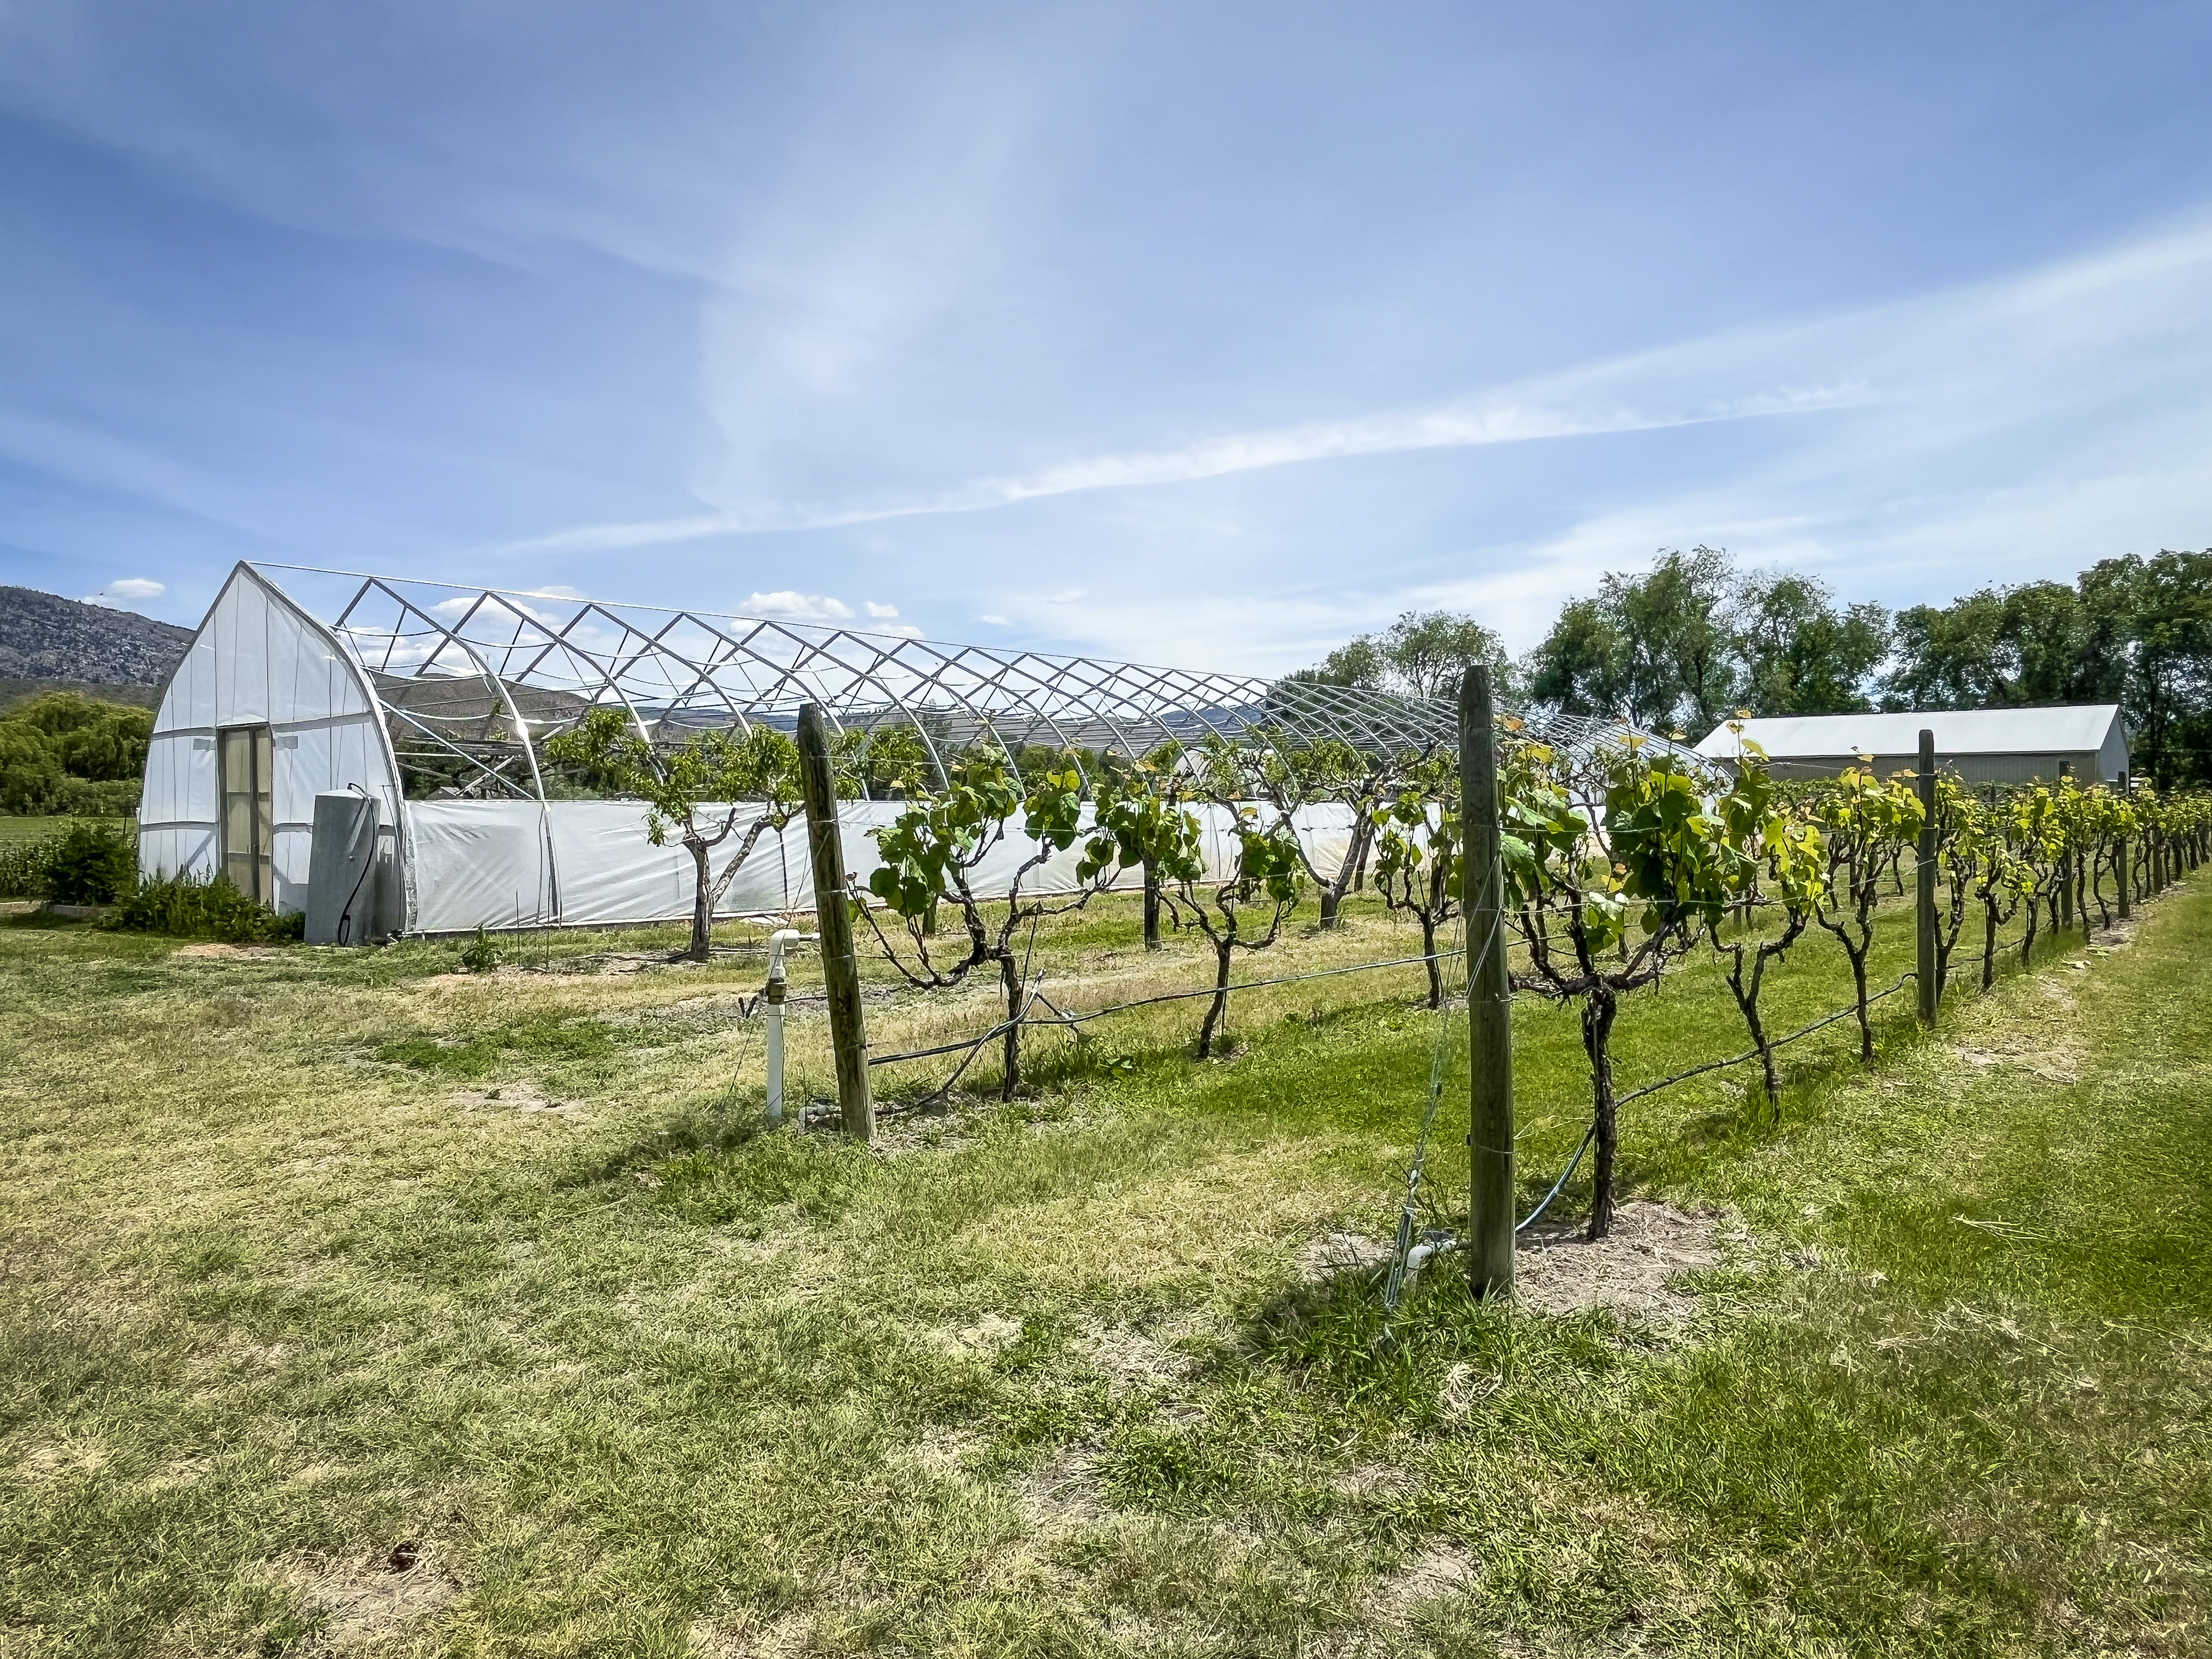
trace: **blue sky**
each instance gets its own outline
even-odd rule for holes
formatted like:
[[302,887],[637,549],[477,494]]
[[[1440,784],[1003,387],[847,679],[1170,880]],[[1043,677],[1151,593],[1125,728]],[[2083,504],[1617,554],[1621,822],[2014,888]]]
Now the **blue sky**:
[[5,0],[0,16],[0,578],[192,621],[234,559],[286,561],[715,609],[847,614],[930,633],[1210,667],[1288,668],[1411,605],[1473,609],[1526,648],[1562,600],[1662,547],[1706,543],[1896,605],[2212,538],[2212,15],[2208,5],[771,5],[138,3]]

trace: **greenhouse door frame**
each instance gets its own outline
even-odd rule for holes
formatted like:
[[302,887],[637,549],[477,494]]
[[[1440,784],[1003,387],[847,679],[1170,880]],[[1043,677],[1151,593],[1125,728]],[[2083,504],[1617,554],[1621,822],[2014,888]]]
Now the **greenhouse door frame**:
[[274,905],[273,854],[273,732],[266,722],[221,727],[216,733],[221,866],[222,873],[239,892],[264,905]]

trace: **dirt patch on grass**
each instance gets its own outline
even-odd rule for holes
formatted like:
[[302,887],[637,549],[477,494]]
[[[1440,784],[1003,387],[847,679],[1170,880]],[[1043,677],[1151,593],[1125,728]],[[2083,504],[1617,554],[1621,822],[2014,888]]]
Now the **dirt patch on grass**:
[[920,1334],[925,1344],[952,1358],[969,1359],[988,1359],[1004,1352],[1019,1340],[1023,1328],[1019,1322],[998,1313],[987,1313],[971,1325],[958,1327],[932,1327]]
[[22,1459],[16,1468],[20,1477],[29,1482],[50,1481],[69,1475],[94,1474],[105,1466],[106,1455],[97,1446],[84,1442],[67,1442],[33,1449]]
[[172,959],[226,959],[275,957],[283,955],[282,948],[271,946],[246,946],[218,942],[204,942],[180,946],[171,953]]
[[307,1608],[322,1617],[315,1650],[341,1651],[387,1641],[408,1624],[439,1611],[459,1595],[459,1585],[441,1571],[427,1550],[406,1542],[386,1556],[316,1568],[304,1564],[291,1564],[277,1569],[278,1579],[295,1589]]
[[584,1115],[581,1101],[550,1099],[533,1085],[526,1082],[505,1085],[484,1090],[458,1091],[451,1098],[455,1106],[470,1111],[503,1111],[530,1115],[548,1115],[579,1121]]
[[1673,1283],[1682,1274],[1722,1265],[1730,1247],[1744,1237],[1740,1225],[1714,1213],[1696,1214],[1655,1202],[1632,1200],[1619,1206],[1610,1236],[1595,1243],[1585,1239],[1581,1224],[1540,1224],[1523,1237],[1516,1272],[1516,1297],[1523,1305],[1560,1315],[1602,1307],[1636,1322],[1662,1325],[1680,1322],[1693,1310],[1694,1297]]
[[879,1107],[872,1149],[880,1156],[893,1158],[923,1152],[956,1152],[974,1143],[975,1115],[957,1107],[905,1109],[895,1104]]
[[981,1449],[984,1443],[980,1437],[966,1431],[941,1425],[927,1427],[908,1455],[921,1468],[948,1478],[957,1478],[963,1459]]
[[1134,1328],[1092,1326],[1085,1327],[1077,1344],[1086,1358],[1107,1375],[1110,1392],[1130,1389],[1152,1389],[1170,1386],[1188,1375],[1195,1363],[1193,1358]]
[[1340,1231],[1325,1234],[1298,1249],[1295,1260],[1299,1276],[1309,1283],[1318,1283],[1342,1273],[1374,1271],[1389,1266],[1395,1249],[1390,1242]]
[[1092,1455],[1086,1452],[1070,1450],[1017,1481],[1014,1490],[1015,1501],[1035,1534],[1048,1537],[1059,1536],[1098,1521],[1108,1510]]
[[2023,1047],[2002,1053],[1965,1048],[1955,1050],[1960,1061],[1979,1069],[2006,1068],[2024,1071],[2045,1081],[2068,1085],[2077,1082],[2081,1055],[2077,1048],[2069,1046],[2033,1048]]
[[1398,1571],[1379,1581],[1371,1593],[1370,1605],[1384,1618],[1402,1620],[1425,1603],[1454,1594],[1474,1581],[1477,1564],[1466,1551],[1452,1544],[1433,1544],[1421,1552]]
[[811,1613],[791,1612],[762,1622],[698,1623],[690,1632],[690,1647],[702,1659],[793,1659],[806,1649],[812,1637],[814,1620]]

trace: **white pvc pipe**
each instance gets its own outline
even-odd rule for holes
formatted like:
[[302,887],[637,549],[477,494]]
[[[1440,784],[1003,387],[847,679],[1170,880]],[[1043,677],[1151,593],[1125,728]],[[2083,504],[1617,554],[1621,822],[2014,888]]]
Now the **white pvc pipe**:
[[767,1024],[766,1049],[767,1085],[765,1121],[770,1128],[781,1125],[784,1109],[783,1005],[787,991],[786,951],[790,944],[814,939],[817,936],[787,928],[776,930],[770,936],[768,979],[764,990]]

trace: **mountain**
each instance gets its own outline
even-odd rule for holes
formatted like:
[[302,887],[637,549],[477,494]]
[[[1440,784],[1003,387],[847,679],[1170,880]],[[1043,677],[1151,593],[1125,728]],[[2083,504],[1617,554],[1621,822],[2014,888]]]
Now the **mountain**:
[[185,653],[193,631],[126,611],[86,604],[23,587],[0,586],[0,681],[65,683],[81,688],[159,686]]

